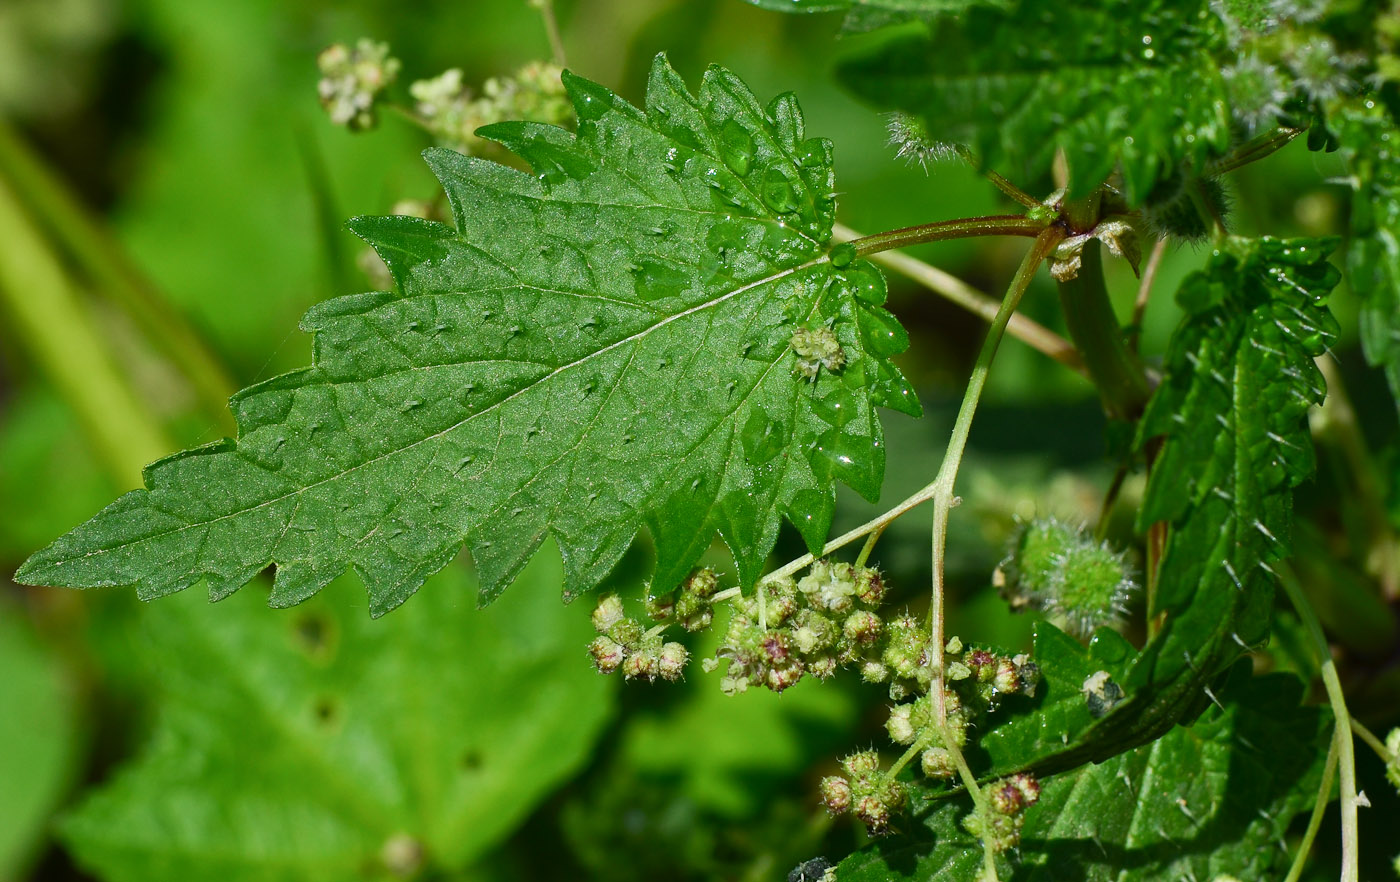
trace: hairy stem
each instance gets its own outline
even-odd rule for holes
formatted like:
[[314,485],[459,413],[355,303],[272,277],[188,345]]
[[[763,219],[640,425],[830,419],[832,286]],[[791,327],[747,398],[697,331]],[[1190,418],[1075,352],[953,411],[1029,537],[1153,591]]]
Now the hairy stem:
[[101,334],[60,263],[28,218],[8,180],[0,175],[0,240],[7,244],[0,252],[0,307],[6,310],[16,341],[25,346],[75,412],[110,476],[122,487],[139,487],[142,466],[171,450],[158,421],[136,395],[111,358]]
[[111,298],[139,327],[147,340],[170,361],[195,390],[204,413],[219,424],[223,431],[232,433],[234,426],[226,401],[236,388],[220,360],[206,347],[201,338],[132,262],[122,249],[33,151],[0,119],[0,172],[6,176],[18,202],[34,215],[36,221],[97,287],[98,292]]
[[996,215],[928,223],[864,236],[850,241],[859,257],[893,249],[938,241],[985,236],[998,236],[1002,235],[1036,237],[1046,228],[1045,222],[1032,220],[1022,215]]
[[[989,322],[994,319],[1000,305],[998,301],[956,277],[924,262],[900,253],[891,251],[869,255],[870,260],[886,268],[902,274],[955,304],[979,316]],[[1074,345],[1043,325],[1021,314],[1013,314],[1006,332],[1040,352],[1086,377],[1088,373],[1080,356]],[[834,239],[839,242],[861,239],[863,234],[837,223],[833,230]]]
[[1330,801],[1332,788],[1338,761],[1340,731],[1334,731],[1334,736],[1330,744],[1322,779],[1309,822],[1284,882],[1297,882],[1305,866],[1313,843],[1320,828],[1326,806]]
[[1280,569],[1280,583],[1313,642],[1320,668],[1320,672],[1336,722],[1336,738],[1339,755],[1342,840],[1341,882],[1357,882],[1359,861],[1358,820],[1357,815],[1358,801],[1356,783],[1354,748],[1351,732],[1351,720],[1331,650],[1318,620],[1293,573]]
[[1103,274],[1100,242],[1091,239],[1084,245],[1080,269],[1075,278],[1059,283],[1059,294],[1068,329],[1086,364],[1107,413],[1115,419],[1133,419],[1141,413],[1151,395],[1144,368],[1130,349],[1109,300]]

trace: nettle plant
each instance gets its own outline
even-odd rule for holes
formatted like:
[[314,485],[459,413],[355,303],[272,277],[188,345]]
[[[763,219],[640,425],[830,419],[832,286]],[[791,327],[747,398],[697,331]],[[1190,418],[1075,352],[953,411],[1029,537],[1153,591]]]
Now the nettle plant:
[[[1314,151],[1342,150],[1352,174],[1353,226],[1346,253],[1366,353],[1400,395],[1400,160],[1391,144],[1400,103],[1397,18],[1361,3],[1237,1],[1050,4],[1036,0],[756,0],[784,13],[845,10],[848,31],[889,30],[839,65],[844,84],[890,116],[893,151],[911,160],[973,162],[1015,207],[1004,215],[946,220],[860,237],[838,227],[833,142],[808,132],[793,94],[762,102],[734,73],[712,66],[693,94],[662,56],[654,62],[641,108],[557,65],[534,64],[472,92],[458,70],[412,84],[405,113],[450,146],[425,153],[447,201],[349,222],[382,261],[383,290],[322,302],[301,323],[316,338],[313,366],[245,389],[231,400],[239,436],[156,461],[135,490],[29,559],[15,577],[24,583],[81,587],[132,585],[149,600],[202,584],[219,601],[273,565],[272,606],[298,605],[351,567],[363,578],[373,616],[390,613],[467,546],[489,605],[549,538],[560,548],[564,598],[589,595],[637,541],[648,541],[655,563],[644,595],[597,597],[589,652],[598,670],[644,681],[697,676],[684,633],[718,628],[718,650],[698,664],[728,694],[848,675],[888,694],[887,745],[850,752],[814,795],[830,812],[859,818],[872,838],[838,864],[818,857],[792,870],[792,879],[1233,879],[1300,878],[1339,773],[1342,880],[1359,878],[1354,733],[1379,754],[1400,786],[1400,730],[1383,742],[1349,716],[1336,665],[1290,559],[1292,492],[1314,472],[1314,430],[1355,430],[1324,380],[1339,327],[1326,302],[1340,278],[1337,240],[1230,236],[1222,177],[1302,137]],[[1135,549],[1116,548],[1095,528],[1045,517],[1019,523],[990,585],[1014,608],[1042,611],[1030,651],[991,647],[945,628],[944,558],[960,463],[987,375],[1007,331],[1092,381],[1109,418],[1109,450],[1119,467],[1105,518],[1127,473],[1145,472]],[[919,415],[920,403],[895,361],[910,339],[885,304],[884,252],[922,242],[985,236],[1023,237],[1030,244],[999,305],[947,292],[991,320],[939,468],[925,488],[862,526],[831,539],[838,482],[874,501],[886,466],[879,408]],[[371,129],[401,64],[368,40],[322,54],[321,98],[335,123]],[[932,590],[926,613],[890,609],[885,576],[869,560],[886,526],[926,502],[932,506]],[[1136,333],[1163,249],[1184,240],[1209,252],[1175,294],[1184,315],[1165,352],[1139,354]],[[1316,652],[1327,703],[1307,706],[1295,673],[1254,674],[1248,654],[1269,642],[1280,587]],[[1068,341],[1014,313],[1042,264],[1057,283]],[[1126,329],[1109,305],[1103,252],[1142,273],[1136,316]],[[1382,513],[1375,534],[1378,590],[1394,601],[1393,537]],[[809,553],[774,569],[770,560],[783,520],[799,533]],[[392,872],[418,872],[414,842],[390,840],[383,861]],[[732,574],[699,565],[717,533],[733,556]],[[1046,196],[1021,188],[1051,175],[1059,188]]]

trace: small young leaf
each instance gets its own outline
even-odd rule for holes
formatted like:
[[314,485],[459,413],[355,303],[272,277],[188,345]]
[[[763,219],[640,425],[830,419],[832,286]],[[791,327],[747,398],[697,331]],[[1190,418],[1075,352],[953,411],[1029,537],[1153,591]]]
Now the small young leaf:
[[535,804],[584,760],[612,710],[611,684],[579,662],[577,647],[587,639],[587,619],[568,612],[547,588],[560,578],[557,556],[543,555],[520,575],[521,590],[486,612],[472,609],[465,571],[453,566],[435,578],[417,601],[397,616],[371,621],[354,607],[348,579],[294,614],[272,614],[248,592],[215,609],[189,595],[150,608],[153,676],[165,693],[155,734],[145,752],[81,804],[62,824],[62,834],[79,862],[110,882],[218,879],[222,882],[330,882],[411,877],[416,864],[445,876],[459,872],[514,828]]
[[[656,541],[658,590],[679,582],[719,531],[734,553],[742,582],[755,582],[785,514],[817,549],[831,524],[836,478],[874,499],[883,473],[884,451],[876,404],[917,413],[913,392],[888,358],[908,344],[891,315],[856,295],[854,275],[874,272],[863,260],[837,270],[826,256],[835,205],[830,142],[805,136],[800,110],[790,94],[762,107],[736,76],[712,67],[694,98],[663,59],[657,58],[643,111],[587,79],[564,77],[579,117],[579,134],[539,124],[503,123],[480,130],[530,162],[534,175],[441,149],[425,154],[446,189],[456,227],[408,217],[358,218],[351,227],[379,250],[398,290],[339,298],[312,308],[302,325],[316,334],[315,366],[248,388],[233,398],[240,438],[177,454],[147,468],[146,483],[27,561],[16,577],[24,582],[85,587],[134,584],[143,599],[173,593],[205,579],[214,599],[230,594],[271,563],[278,565],[271,603],[297,604],[352,565],[365,581],[376,616],[400,604],[467,543],[481,575],[483,604],[495,598],[548,536],[564,552],[566,596],[586,591],[604,577],[644,526]],[[791,344],[798,331],[834,335],[836,350],[804,360]]]
[[1224,50],[1224,28],[1205,0],[1147,0],[1131,3],[1061,3],[1050,0],[1023,0],[1006,11],[973,8],[959,21],[943,20],[931,35],[902,32],[841,66],[843,82],[868,102],[921,115],[933,139],[972,147],[982,162],[1019,181],[1047,172],[1058,147],[1068,159],[1071,195],[1083,195],[1121,168],[1126,197],[1136,205],[1156,182],[1183,167],[1196,171],[1230,144],[1230,118],[1223,80],[1214,54]]

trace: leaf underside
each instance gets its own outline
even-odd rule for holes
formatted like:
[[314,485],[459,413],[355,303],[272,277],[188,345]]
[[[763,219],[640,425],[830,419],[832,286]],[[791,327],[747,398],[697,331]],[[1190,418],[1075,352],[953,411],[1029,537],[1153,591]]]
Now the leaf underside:
[[1167,0],[1105,5],[1057,3],[1050,0],[1023,0],[1008,10],[974,8],[959,20],[942,20],[931,34],[902,32],[843,64],[839,76],[856,94],[875,105],[918,114],[935,140],[972,147],[980,161],[1017,181],[1030,181],[1049,172],[1057,149],[1065,151],[1072,195],[1083,195],[1121,169],[1123,190],[1130,203],[1138,204],[1156,183],[1183,168],[1195,172],[1230,145],[1230,115],[1218,59],[1225,50],[1223,26],[1204,0]]
[[[881,304],[885,288],[877,269],[861,260],[837,270],[826,256],[835,211],[830,142],[805,136],[800,109],[790,94],[762,107],[736,76],[712,67],[694,98],[663,58],[656,59],[642,111],[588,80],[564,76],[579,117],[579,134],[539,124],[503,123],[481,130],[529,162],[535,175],[440,149],[425,153],[452,206],[455,227],[408,217],[358,217],[350,227],[374,246],[395,278],[396,290],[337,298],[310,309],[301,326],[315,335],[315,365],[246,389],[232,399],[240,438],[177,454],[147,468],[144,489],[133,491],[26,562],[16,577],[27,583],[88,587],[134,584],[143,599],[166,595],[205,579],[214,600],[226,596],[275,562],[274,606],[297,604],[352,566],[365,582],[375,616],[394,608],[468,545],[481,578],[481,603],[494,599],[548,536],[563,552],[566,598],[585,592],[605,576],[644,526],[655,544],[658,589],[679,582],[719,532],[734,553],[741,582],[757,580],[784,515],[818,548],[830,525],[837,477],[871,499],[879,493],[884,453],[876,404],[917,414],[918,402],[889,357],[907,348],[907,335]],[[807,379],[795,374],[794,330],[830,326],[845,353],[845,365]]]

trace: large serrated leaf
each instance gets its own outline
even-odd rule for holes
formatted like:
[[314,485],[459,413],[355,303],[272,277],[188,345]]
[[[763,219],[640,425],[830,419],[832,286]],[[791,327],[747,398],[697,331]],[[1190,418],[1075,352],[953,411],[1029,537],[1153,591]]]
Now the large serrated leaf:
[[[1017,882],[1072,879],[1084,882],[1143,882],[1164,879],[1266,878],[1289,857],[1280,847],[1291,819],[1314,799],[1331,726],[1320,709],[1299,707],[1299,682],[1284,674],[1251,679],[1242,668],[1234,700],[1189,728],[1176,728],[1155,743],[1044,782],[1040,803],[1028,810],[1016,861],[1003,858],[1001,878]],[[974,878],[981,859],[981,845],[956,824],[970,809],[964,800],[928,803],[911,832],[871,844],[842,862],[836,876],[844,882]]]
[[1362,347],[1369,364],[1383,368],[1397,404],[1400,408],[1400,155],[1400,131],[1383,108],[1368,100],[1366,106],[1346,108],[1341,120],[1342,150],[1350,167],[1355,195],[1352,201],[1351,232],[1347,256],[1347,269],[1351,287],[1361,299],[1360,323]]
[[[564,552],[566,596],[581,593],[604,577],[644,526],[656,541],[658,587],[678,582],[719,532],[734,552],[741,580],[756,581],[784,514],[818,548],[831,522],[836,478],[872,499],[879,491],[884,455],[876,404],[917,413],[918,403],[890,357],[907,346],[907,336],[880,304],[885,289],[876,269],[861,261],[837,270],[826,255],[835,210],[830,142],[805,136],[800,110],[790,94],[762,107],[736,76],[712,67],[694,98],[663,59],[657,58],[642,111],[588,80],[565,75],[580,121],[578,135],[538,124],[505,123],[482,130],[530,162],[535,175],[439,149],[426,154],[452,205],[455,227],[408,217],[356,219],[351,227],[379,250],[398,290],[339,298],[312,308],[302,325],[316,335],[315,366],[251,387],[233,398],[240,438],[176,455],[147,468],[145,489],[130,493],[26,562],[16,578],[32,583],[91,587],[134,583],[146,599],[207,581],[212,598],[227,596],[272,562],[278,566],[271,602],[288,606],[313,594],[350,566],[363,576],[375,615],[398,605],[467,543],[482,577],[482,602],[494,599],[547,536]],[[830,326],[844,351],[845,365],[822,367],[812,382],[795,374],[794,330]]]
[[867,102],[920,115],[934,139],[971,146],[981,161],[1017,181],[1029,181],[1049,170],[1057,149],[1063,150],[1068,162],[1072,195],[1087,193],[1119,168],[1126,197],[1136,205],[1156,183],[1184,166],[1195,171],[1229,146],[1230,118],[1218,56],[1226,51],[1222,25],[1205,0],[1163,0],[1118,4],[1067,4],[1046,0],[1023,0],[1005,11],[972,8],[961,21],[942,21],[932,34],[902,33],[842,65],[841,79]]
[[582,764],[612,711],[612,684],[579,662],[579,649],[592,629],[546,590],[561,576],[557,554],[543,554],[521,574],[522,589],[487,611],[473,610],[465,569],[455,565],[433,579],[416,602],[396,616],[371,621],[352,603],[350,578],[292,615],[272,613],[249,592],[213,609],[191,594],[148,608],[152,682],[163,692],[156,730],[147,749],[91,795],[62,822],[62,835],[79,862],[110,882],[155,882],[212,879],[228,882],[304,882],[407,878],[418,861],[432,878],[453,878],[511,831],[548,792]]

